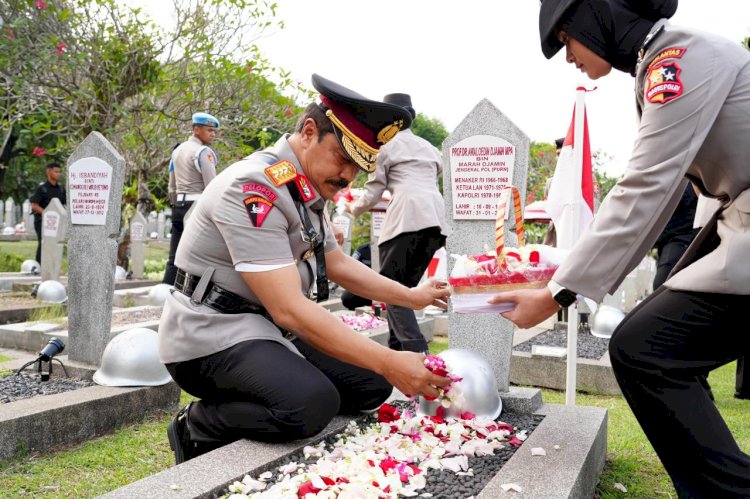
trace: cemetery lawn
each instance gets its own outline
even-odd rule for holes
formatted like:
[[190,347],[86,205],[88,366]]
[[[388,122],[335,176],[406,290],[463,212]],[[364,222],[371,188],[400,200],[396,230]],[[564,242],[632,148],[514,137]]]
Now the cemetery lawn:
[[[21,263],[26,259],[34,260],[36,252],[37,244],[36,240],[22,240],[18,241],[0,241],[0,272],[19,272]],[[155,262],[163,262],[165,266],[169,253],[169,241],[158,241],[150,240],[146,242],[145,260],[151,260]],[[67,255],[67,247],[63,251],[62,273],[66,274],[68,270]],[[161,270],[163,273],[163,265]]]
[[[39,455],[28,455],[0,463],[0,496],[47,498],[68,497],[85,498],[97,496],[161,471],[173,465],[174,461],[166,437],[166,428],[174,414],[161,414],[147,419],[141,423],[123,428],[114,433],[65,450]],[[607,460],[596,491],[595,498],[636,498],[677,497],[667,475],[623,398],[618,396],[601,396],[578,393],[576,405],[604,407],[608,409],[608,439]],[[746,417],[750,401],[733,399],[736,364],[732,363],[712,373],[709,379],[719,408],[738,440],[739,445],[747,452],[750,448],[750,418]],[[565,396],[563,392],[543,390],[543,400],[547,403],[564,404]],[[447,347],[447,341],[438,338],[431,345],[431,352]],[[192,398],[183,392],[181,407]],[[618,483],[626,487],[628,492],[624,493],[614,487]]]

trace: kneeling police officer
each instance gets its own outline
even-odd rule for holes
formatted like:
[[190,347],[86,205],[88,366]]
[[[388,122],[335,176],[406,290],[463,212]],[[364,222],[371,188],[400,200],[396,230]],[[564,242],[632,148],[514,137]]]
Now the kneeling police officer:
[[159,328],[160,358],[179,387],[199,399],[182,409],[168,428],[168,437],[178,463],[240,438],[277,442],[305,438],[321,432],[336,414],[352,414],[376,408],[389,397],[394,386],[404,394],[438,395],[436,387],[448,385],[449,380],[425,369],[423,353],[391,350],[351,330],[325,308],[309,299],[315,286],[318,302],[328,299],[328,278],[354,293],[379,301],[419,309],[433,304],[445,309],[449,291],[443,282],[431,281],[412,289],[384,277],[344,253],[338,248],[322,206],[355,178],[359,169],[372,173],[379,148],[410,123],[411,115],[402,107],[371,100],[315,74],[312,83],[320,93],[320,101],[307,106],[292,134],[281,137],[274,145],[228,167],[211,182],[193,208],[176,255],[177,276],[174,290],[166,301]]

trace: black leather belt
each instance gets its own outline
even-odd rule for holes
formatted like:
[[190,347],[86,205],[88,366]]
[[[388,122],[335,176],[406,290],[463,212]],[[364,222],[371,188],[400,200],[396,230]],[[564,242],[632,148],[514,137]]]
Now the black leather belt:
[[[252,313],[262,315],[271,320],[270,315],[264,307],[250,303],[244,298],[219,286],[212,282],[207,288],[202,298],[198,303],[205,305],[219,312],[227,314]],[[188,274],[181,269],[177,269],[174,287],[181,292],[193,300],[193,294],[202,276]]]
[[174,285],[175,289],[188,296],[193,303],[199,303],[207,306],[221,313],[228,314],[250,313],[262,315],[279,329],[285,339],[292,341],[296,339],[295,334],[276,325],[267,310],[263,307],[249,302],[244,298],[223,288],[215,283],[211,282],[208,286],[200,301],[196,301],[193,295],[197,286],[201,279],[201,276],[193,275],[189,274],[178,268],[177,271]]

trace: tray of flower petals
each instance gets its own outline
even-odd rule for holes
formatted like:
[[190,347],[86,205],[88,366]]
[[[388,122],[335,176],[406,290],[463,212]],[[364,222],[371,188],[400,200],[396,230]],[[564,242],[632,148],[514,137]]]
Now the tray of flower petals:
[[[452,311],[458,313],[490,313],[503,312],[511,309],[513,305],[508,303],[492,305],[486,302],[496,293],[526,288],[535,288],[544,287],[549,281],[564,258],[565,252],[553,247],[535,244],[525,245],[522,216],[518,191],[516,187],[509,187],[501,194],[497,214],[495,237],[496,249],[482,254],[451,255],[455,261],[448,280],[452,288]],[[518,241],[518,248],[505,246],[505,208],[509,194],[513,196],[516,218],[515,224]]]

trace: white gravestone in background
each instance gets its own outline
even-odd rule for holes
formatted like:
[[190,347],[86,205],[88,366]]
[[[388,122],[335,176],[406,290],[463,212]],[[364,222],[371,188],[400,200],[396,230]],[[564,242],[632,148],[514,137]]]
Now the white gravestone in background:
[[15,223],[15,203],[13,199],[9,197],[5,202],[4,206],[5,212],[5,217],[4,221],[5,227],[14,227]]
[[370,229],[371,267],[374,271],[379,272],[380,268],[379,253],[378,242],[385,219],[386,211],[381,209],[376,210],[374,209],[370,211],[371,216]]
[[157,227],[158,239],[162,239],[166,237],[165,217],[165,213],[163,211],[158,213],[157,220]]
[[64,243],[66,235],[67,223],[67,215],[66,210],[58,198],[53,198],[45,209],[42,215],[42,236],[41,269],[41,278],[43,282],[49,280],[59,280],[63,256]]
[[137,212],[131,217],[129,225],[130,229],[131,269],[133,273],[133,278],[138,279],[142,279],[144,275],[145,253],[145,241],[147,236],[146,232],[147,222],[144,216],[141,213]]
[[33,222],[33,215],[31,211],[31,203],[29,199],[25,199],[22,205],[22,217],[24,225],[24,228],[27,233],[34,233]]

